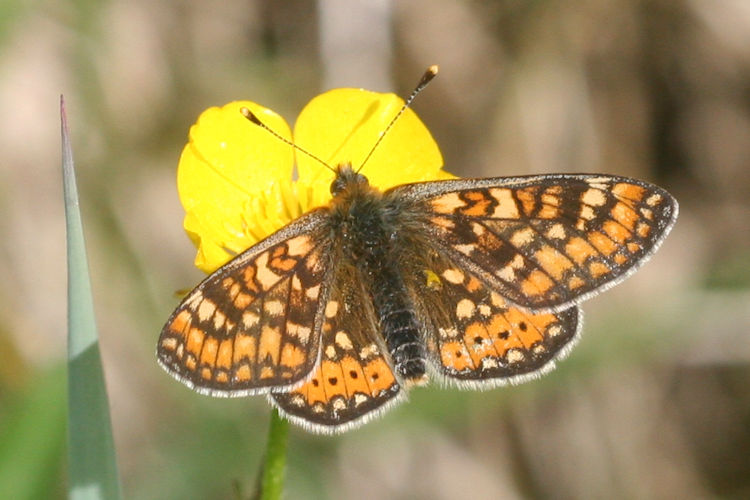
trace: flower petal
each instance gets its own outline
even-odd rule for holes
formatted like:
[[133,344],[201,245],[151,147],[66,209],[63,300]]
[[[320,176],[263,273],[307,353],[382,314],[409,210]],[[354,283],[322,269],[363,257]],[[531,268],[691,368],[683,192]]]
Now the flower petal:
[[[189,142],[183,150],[178,167],[178,189],[181,201],[186,212],[184,227],[199,249],[195,265],[206,271],[212,271],[238,253],[268,234],[260,221],[247,210],[260,199],[274,196],[273,191],[279,192],[281,184],[290,185],[295,153],[292,148],[262,128],[249,122],[240,112],[240,107],[247,107],[260,118],[263,123],[286,139],[291,140],[291,132],[285,121],[277,114],[251,101],[231,102],[221,108],[215,107],[205,110],[190,130]],[[264,205],[269,212],[271,207]]]
[[[355,169],[360,167],[382,134],[401,108],[404,101],[396,95],[377,93],[359,89],[335,89],[316,97],[303,109],[295,125],[295,143],[320,158],[333,167],[343,163],[351,163]],[[437,145],[426,127],[411,109],[407,109],[373,152],[363,171],[373,185],[385,189],[399,184],[444,178],[451,175],[441,171],[443,160]],[[300,181],[315,185],[322,180],[326,190],[335,175],[318,162],[303,154],[297,152],[297,167]]]

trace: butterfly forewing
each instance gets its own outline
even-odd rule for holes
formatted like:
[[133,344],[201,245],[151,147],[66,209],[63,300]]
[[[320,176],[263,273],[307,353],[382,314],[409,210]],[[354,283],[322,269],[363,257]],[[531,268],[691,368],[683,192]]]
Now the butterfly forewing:
[[221,396],[236,396],[268,391],[269,387],[290,386],[300,383],[314,368],[318,360],[320,327],[328,294],[326,276],[331,270],[325,213],[316,211],[298,220],[245,252],[207,278],[186,297],[171,316],[161,333],[157,350],[158,360],[172,375],[200,392]]
[[425,253],[428,257],[422,262],[423,272],[414,274],[409,286],[415,291],[414,300],[426,330],[426,342],[431,361],[441,375],[461,386],[471,387],[500,385],[521,380],[534,373],[551,369],[553,361],[568,350],[577,337],[580,325],[580,313],[576,306],[556,313],[536,313],[511,305],[499,294],[468,269],[442,255]]
[[310,429],[320,432],[340,431],[375,415],[396,401],[401,393],[401,388],[395,376],[377,324],[371,301],[354,272],[353,267],[346,263],[338,266],[338,273],[333,280],[334,286],[325,309],[325,317],[321,332],[321,357],[312,377],[300,387],[290,392],[272,393],[272,402],[281,409],[283,413]]
[[477,274],[497,292],[514,304],[537,310],[563,310],[579,302],[604,287],[616,283],[630,273],[656,249],[676,219],[677,204],[673,197],[661,188],[644,182],[615,176],[587,175],[549,175],[529,177],[441,181],[396,187],[385,194],[390,197],[408,199],[417,204],[423,212],[435,247],[463,266]]

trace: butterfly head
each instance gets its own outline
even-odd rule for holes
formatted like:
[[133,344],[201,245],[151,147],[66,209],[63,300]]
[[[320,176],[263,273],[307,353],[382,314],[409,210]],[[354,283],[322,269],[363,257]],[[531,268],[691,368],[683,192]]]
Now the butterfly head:
[[365,176],[353,170],[351,164],[346,163],[338,166],[336,170],[336,176],[330,187],[331,194],[335,197],[340,195],[346,191],[350,191],[363,188],[367,189],[369,186],[369,181]]

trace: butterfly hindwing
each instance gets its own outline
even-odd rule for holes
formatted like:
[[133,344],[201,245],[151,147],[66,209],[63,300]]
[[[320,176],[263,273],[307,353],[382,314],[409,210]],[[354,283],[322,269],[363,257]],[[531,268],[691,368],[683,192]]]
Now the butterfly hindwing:
[[390,189],[385,196],[410,200],[425,218],[435,245],[455,260],[479,275],[505,298],[517,305],[536,310],[564,310],[605,287],[615,284],[633,271],[655,251],[676,219],[678,207],[673,197],[661,188],[641,181],[615,176],[565,174],[513,178],[463,179],[413,184]]
[[311,430],[326,433],[340,431],[365,422],[399,400],[403,393],[394,373],[377,324],[371,302],[351,266],[340,265],[325,311],[325,319],[322,326],[320,361],[312,375],[303,385],[289,392],[277,393],[272,391],[271,400],[285,415]]
[[319,332],[328,293],[326,282],[330,267],[328,255],[330,243],[326,238],[324,213],[315,210],[249,249],[208,277],[185,298],[165,324],[158,343],[157,356],[160,364],[172,375],[197,391],[217,396],[238,396],[268,391],[270,387],[289,386],[301,381],[314,369],[319,349]]

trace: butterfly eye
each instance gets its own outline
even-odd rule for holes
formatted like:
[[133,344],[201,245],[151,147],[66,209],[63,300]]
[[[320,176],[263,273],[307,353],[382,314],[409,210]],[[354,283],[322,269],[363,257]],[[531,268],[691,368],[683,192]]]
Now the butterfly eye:
[[346,185],[346,180],[341,177],[342,176],[337,176],[331,184],[330,189],[331,194],[335,196],[343,191]]
[[357,184],[369,184],[369,182],[367,178],[362,174],[357,173],[354,182]]

